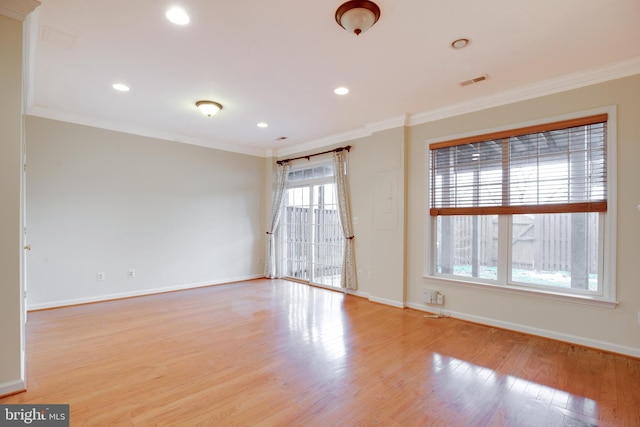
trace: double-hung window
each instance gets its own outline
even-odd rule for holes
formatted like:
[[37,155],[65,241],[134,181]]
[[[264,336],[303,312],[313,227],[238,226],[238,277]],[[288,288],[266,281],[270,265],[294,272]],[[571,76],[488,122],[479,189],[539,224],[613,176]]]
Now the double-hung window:
[[587,301],[613,302],[615,298],[615,272],[608,271],[616,264],[611,258],[611,229],[608,198],[610,193],[609,130],[609,114],[603,113],[444,141],[429,143],[429,189],[428,276],[502,288],[518,292],[575,297]]

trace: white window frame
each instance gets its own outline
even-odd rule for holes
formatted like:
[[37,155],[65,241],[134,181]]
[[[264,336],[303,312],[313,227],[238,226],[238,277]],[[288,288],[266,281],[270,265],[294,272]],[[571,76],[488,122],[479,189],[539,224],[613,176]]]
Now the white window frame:
[[[331,158],[320,159],[312,160],[297,164],[292,164],[289,173],[297,172],[302,170],[311,169],[321,166],[331,166],[333,169],[333,162]],[[326,177],[312,178],[304,180],[298,181],[287,181],[285,188],[292,188],[300,186],[304,186],[308,184],[316,184],[330,182],[334,182],[334,177],[332,176],[330,177]],[[301,183],[298,185],[297,183]],[[335,169],[334,172],[335,175]]]
[[[450,284],[522,295],[526,295],[550,299],[613,308],[617,307],[616,292],[616,222],[617,200],[617,132],[616,105],[604,107],[526,122],[427,140],[425,144],[425,196],[424,225],[425,245],[423,277],[431,283]],[[502,229],[510,230],[506,236],[500,236],[498,242],[498,254],[510,254],[499,258],[498,281],[489,281],[478,278],[468,278],[460,276],[440,275],[435,272],[435,216],[430,216],[430,176],[429,148],[430,144],[514,129],[595,115],[604,113],[608,114],[607,127],[607,200],[607,212],[602,213],[599,241],[599,249],[603,258],[602,271],[598,274],[602,284],[602,295],[563,292],[561,289],[518,284],[510,284],[511,270],[508,266],[510,262],[511,216],[498,215],[499,221],[508,221]]]

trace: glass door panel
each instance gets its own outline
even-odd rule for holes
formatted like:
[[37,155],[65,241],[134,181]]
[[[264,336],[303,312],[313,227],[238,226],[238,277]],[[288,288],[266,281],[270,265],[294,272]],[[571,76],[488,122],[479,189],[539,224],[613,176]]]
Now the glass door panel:
[[335,287],[340,287],[344,246],[344,239],[340,223],[334,183],[329,184],[317,185],[313,187],[314,203],[314,212],[313,225],[314,229],[312,245],[312,282]]
[[325,286],[339,287],[341,279],[344,244],[339,218],[335,189],[335,183],[325,183],[292,188],[288,189],[286,194],[283,221],[283,254],[286,276]]
[[287,189],[286,191],[285,204],[282,221],[283,231],[283,258],[285,269],[285,276],[307,281],[310,279],[308,250],[310,241],[309,215],[311,188],[307,186]]

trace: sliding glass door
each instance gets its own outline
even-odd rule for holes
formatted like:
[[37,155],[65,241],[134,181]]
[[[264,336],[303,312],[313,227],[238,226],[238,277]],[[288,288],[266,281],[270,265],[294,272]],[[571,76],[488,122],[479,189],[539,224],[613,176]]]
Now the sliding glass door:
[[336,195],[336,189],[333,180],[333,168],[328,165],[315,167],[291,172],[289,178],[289,187],[285,191],[281,221],[281,245],[285,276],[291,278],[314,284],[332,287],[340,287],[344,246],[344,239],[340,224]]

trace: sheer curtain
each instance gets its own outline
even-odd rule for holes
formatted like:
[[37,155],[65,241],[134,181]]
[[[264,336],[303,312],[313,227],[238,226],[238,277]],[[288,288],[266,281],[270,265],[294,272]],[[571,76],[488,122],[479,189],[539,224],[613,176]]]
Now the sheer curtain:
[[341,287],[348,289],[357,289],[354,242],[353,228],[349,200],[349,194],[345,172],[345,166],[347,151],[341,150],[333,153],[334,171],[337,190],[338,206],[341,224],[345,240],[344,256],[341,283]]
[[276,246],[275,233],[280,219],[283,195],[290,167],[289,163],[278,164],[278,167],[273,199],[270,228],[267,232],[268,237],[265,264],[265,276],[268,278],[276,278],[281,277],[281,273],[276,265],[275,246]]

